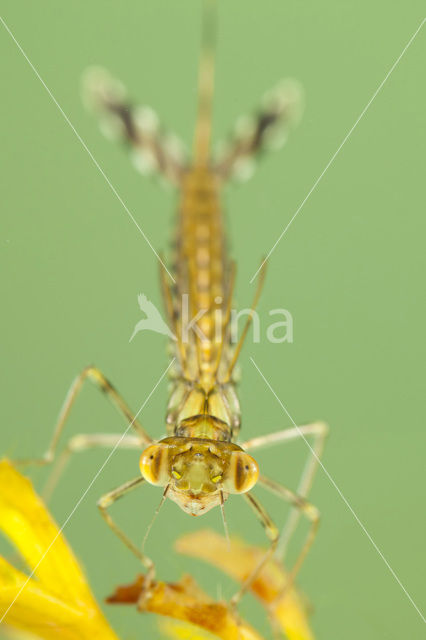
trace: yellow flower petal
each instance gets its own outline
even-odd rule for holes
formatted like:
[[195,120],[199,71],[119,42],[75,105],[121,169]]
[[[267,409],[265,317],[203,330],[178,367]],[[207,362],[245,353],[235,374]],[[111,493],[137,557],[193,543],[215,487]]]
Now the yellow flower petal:
[[163,619],[165,620],[160,620],[159,627],[164,634],[176,640],[215,640],[217,637],[206,631],[199,628],[194,625],[180,622],[170,619]]
[[55,590],[65,599],[92,605],[93,601],[92,596],[77,562],[63,536],[59,534],[58,528],[46,509],[42,501],[35,492],[30,481],[19,473],[8,461],[2,460],[0,464],[0,528],[9,539],[13,542],[31,570],[35,568],[49,547],[49,551],[36,569],[35,574],[39,580],[51,590]]
[[0,616],[5,615],[5,623],[43,638],[61,640],[118,640],[108,625],[94,599],[78,564],[62,535],[29,481],[16,471],[8,461],[0,461],[0,529],[17,548],[31,570],[35,569],[34,577],[28,580],[28,576],[10,565],[5,559],[0,558]]
[[[251,590],[267,608],[269,613],[273,615],[290,640],[314,640],[301,599],[294,586],[285,591],[284,595],[280,595],[286,583],[286,576],[280,564],[274,561],[269,561],[252,585]],[[236,539],[232,539],[229,549],[226,539],[212,531],[204,530],[189,534],[180,538],[175,545],[178,552],[202,559],[219,568],[242,583],[252,572],[261,560],[265,550],[260,548],[248,545]]]
[[78,632],[83,615],[81,611],[66,604],[35,581],[30,580],[17,599],[16,597],[27,580],[27,576],[13,568],[4,559],[0,557],[0,610],[4,613],[15,598],[15,602],[7,615],[7,623],[23,630],[30,630],[47,639],[53,638],[70,639],[79,638]]

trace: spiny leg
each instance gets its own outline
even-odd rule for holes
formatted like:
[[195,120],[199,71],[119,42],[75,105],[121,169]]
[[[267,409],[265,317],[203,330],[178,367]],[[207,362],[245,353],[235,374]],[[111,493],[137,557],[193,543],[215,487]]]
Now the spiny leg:
[[262,486],[301,511],[301,512],[310,522],[310,526],[305,541],[293,566],[289,572],[285,589],[287,589],[292,585],[297,574],[315,538],[319,524],[320,516],[318,509],[304,498],[281,484],[271,479],[261,475],[257,483]]
[[[301,497],[306,498],[312,485],[315,474],[318,468],[323,451],[325,442],[329,429],[327,424],[323,422],[315,422],[303,426],[286,429],[248,440],[241,445],[243,449],[249,451],[272,446],[276,444],[282,444],[302,438],[313,436],[313,444],[309,451],[307,460],[302,473],[296,492]],[[293,507],[290,512],[279,539],[276,555],[279,560],[283,561],[291,538],[298,524],[301,514],[301,510]]]
[[138,607],[142,610],[145,599],[155,575],[155,566],[152,560],[142,552],[115,522],[109,514],[108,509],[113,503],[139,486],[145,481],[142,475],[125,483],[119,487],[103,495],[98,501],[97,505],[103,518],[112,531],[137,558],[142,564],[146,568],[147,572],[145,577],[144,588],[139,600]]
[[229,270],[229,280],[227,288],[226,296],[225,313],[221,319],[221,333],[219,345],[217,352],[216,361],[213,370],[213,375],[218,376],[218,372],[221,362],[224,347],[226,343],[226,336],[229,326],[232,310],[233,293],[234,293],[236,274],[236,265],[235,261],[232,261]]
[[260,501],[250,493],[244,494],[244,496],[265,529],[266,535],[270,541],[270,545],[261,560],[249,576],[245,580],[236,594],[232,597],[230,603],[234,611],[244,594],[248,591],[266,563],[268,561],[275,551],[279,536],[279,531]]
[[71,456],[75,453],[85,451],[92,448],[123,449],[141,449],[141,439],[137,436],[118,434],[79,434],[72,437],[68,442],[66,446],[57,459],[53,469],[48,478],[42,494],[44,501],[48,502]]
[[177,348],[173,351],[176,353],[179,360],[180,366],[185,375],[187,375],[186,362],[186,352],[181,338],[180,331],[177,321],[177,315],[175,310],[173,285],[170,283],[164,264],[164,259],[162,254],[160,254],[160,282],[165,306],[168,320],[175,336]]
[[51,463],[54,459],[58,443],[75,400],[79,393],[85,380],[88,379],[107,395],[115,406],[126,418],[139,437],[141,444],[150,444],[152,440],[143,428],[121,396],[103,374],[100,370],[92,366],[88,366],[74,380],[67,394],[54,429],[52,438],[47,450],[41,458],[33,458],[15,461],[17,465],[46,465]]

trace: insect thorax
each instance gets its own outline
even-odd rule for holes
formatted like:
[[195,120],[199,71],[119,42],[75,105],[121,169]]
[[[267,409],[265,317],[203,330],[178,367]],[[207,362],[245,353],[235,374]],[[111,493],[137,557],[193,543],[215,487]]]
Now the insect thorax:
[[167,434],[172,435],[200,438],[204,438],[221,441],[233,441],[238,434],[240,426],[240,410],[238,400],[233,383],[214,386],[211,390],[207,391],[200,386],[189,381],[179,379],[174,381],[167,412]]

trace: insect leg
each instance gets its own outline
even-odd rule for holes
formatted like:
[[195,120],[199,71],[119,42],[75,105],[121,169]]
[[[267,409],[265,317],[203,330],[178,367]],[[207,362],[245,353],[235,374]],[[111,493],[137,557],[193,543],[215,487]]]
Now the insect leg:
[[187,376],[186,357],[185,348],[181,338],[181,331],[176,316],[174,305],[174,297],[172,285],[170,284],[164,264],[163,255],[160,254],[160,282],[168,320],[175,336],[177,345],[176,352],[182,370]]
[[310,526],[305,541],[291,570],[289,571],[286,589],[291,586],[313,542],[316,535],[320,520],[320,515],[318,509],[304,498],[286,487],[278,483],[271,479],[261,475],[258,482],[262,486],[290,504],[297,509],[310,521]]
[[250,588],[252,584],[259,574],[267,561],[269,560],[274,553],[276,548],[279,536],[279,531],[260,501],[250,493],[244,494],[244,496],[265,529],[268,538],[270,542],[270,546],[269,547],[260,561],[253,571],[243,583],[238,591],[231,599],[230,603],[233,608],[237,606],[243,596]]
[[[282,444],[302,438],[313,437],[313,443],[308,454],[308,457],[299,482],[296,493],[302,497],[306,498],[312,485],[313,479],[318,467],[323,451],[325,442],[329,429],[327,424],[323,422],[315,422],[303,426],[286,429],[248,440],[241,445],[244,450],[250,451],[262,448],[270,447],[276,444]],[[300,509],[293,507],[283,528],[278,545],[276,556],[282,561],[284,558],[290,540],[296,528],[301,515]]]
[[59,441],[72,407],[86,379],[90,380],[101,390],[105,393],[116,407],[126,418],[136,432],[140,440],[141,444],[150,444],[152,440],[135,417],[128,406],[120,395],[99,369],[89,365],[74,380],[67,394],[56,423],[51,441],[45,454],[40,458],[35,458],[15,461],[17,465],[43,465],[50,464],[54,459],[56,451]]
[[222,385],[229,382],[236,364],[246,337],[253,319],[254,314],[262,292],[266,273],[266,261],[264,260],[261,265],[260,270],[260,276],[256,288],[252,304],[242,332],[234,351],[231,361],[224,376],[221,380]]
[[103,495],[98,501],[97,505],[103,518],[113,532],[138,559],[146,569],[145,585],[138,604],[143,607],[143,600],[151,584],[155,574],[155,566],[152,560],[142,552],[115,522],[109,514],[108,509],[114,502],[142,484],[145,480],[142,475],[125,483],[119,487]]
[[51,473],[42,492],[44,501],[48,502],[72,454],[88,450],[92,448],[123,449],[135,449],[142,450],[141,440],[136,436],[117,434],[80,434],[72,437],[58,457]]

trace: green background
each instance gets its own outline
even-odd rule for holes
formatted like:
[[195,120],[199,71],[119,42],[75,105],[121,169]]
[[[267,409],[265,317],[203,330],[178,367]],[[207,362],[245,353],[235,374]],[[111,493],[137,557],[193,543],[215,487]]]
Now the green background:
[[[254,437],[292,424],[249,361],[251,354],[297,423],[322,418],[332,426],[323,463],[417,605],[422,607],[424,563],[424,419],[425,315],[424,292],[426,216],[424,211],[425,83],[426,28],[422,29],[273,254],[259,311],[267,322],[269,308],[286,307],[294,317],[294,344],[247,344],[242,357],[241,397],[245,435]],[[0,58],[2,67],[1,170],[1,253],[2,351],[1,450],[13,458],[43,453],[58,410],[72,377],[88,363],[100,366],[136,410],[144,400],[167,365],[163,336],[141,333],[130,345],[127,341],[140,315],[136,297],[140,291],[161,305],[156,258],[4,28],[0,28]],[[298,207],[423,19],[423,2],[411,2],[234,0],[219,3],[220,25],[214,119],[216,140],[281,77],[296,77],[305,87],[307,109],[283,152],[267,157],[249,184],[228,189],[225,195],[229,232],[238,266],[237,300],[244,307],[252,297],[251,275]],[[190,143],[195,112],[197,61],[200,37],[199,1],[88,2],[3,2],[1,15],[156,249],[168,248],[176,196],[134,172],[124,152],[104,139],[78,97],[81,72],[90,64],[101,64],[124,81],[135,98],[155,107],[165,123]],[[314,610],[312,622],[319,639],[420,639],[425,631],[420,617],[325,474],[319,471],[311,497],[324,516],[318,539],[298,579]],[[140,568],[102,523],[94,503],[103,492],[138,474],[138,453],[117,451],[67,526],[66,535],[85,567],[99,600],[111,592],[116,584],[130,581]],[[177,556],[171,548],[177,535],[207,526],[222,530],[218,509],[199,519],[190,519],[171,502],[164,506],[146,547],[163,579],[175,579],[189,569],[211,593],[231,596],[234,586],[216,572]],[[105,458],[103,451],[82,454],[71,464],[51,503],[57,522],[63,522]],[[125,425],[95,389],[85,389],[69,423],[68,434],[121,431]],[[160,490],[151,487],[123,501],[113,512],[136,540],[140,540],[160,498]],[[262,469],[294,488],[307,446],[301,443],[259,453]],[[106,615],[123,638],[158,637],[155,619],[127,609],[109,609]],[[230,529],[250,541],[263,542],[263,533],[241,499],[233,498],[227,506]],[[167,385],[164,380],[144,409],[141,420],[155,437],[163,433]],[[242,610],[268,637],[272,637],[259,607],[247,598]],[[264,500],[279,523],[284,519],[282,507],[274,498]],[[41,488],[44,470],[32,475]],[[302,527],[294,542],[302,540]]]

